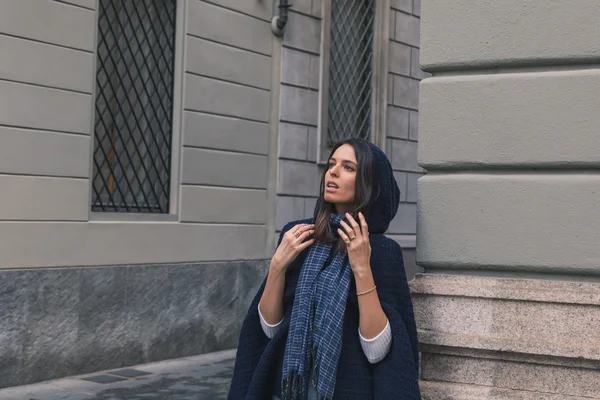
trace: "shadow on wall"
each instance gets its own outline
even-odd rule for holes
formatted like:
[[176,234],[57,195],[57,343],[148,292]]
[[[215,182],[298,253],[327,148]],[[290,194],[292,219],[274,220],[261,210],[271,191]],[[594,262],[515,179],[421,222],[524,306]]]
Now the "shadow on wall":
[[403,249],[404,261],[405,270],[407,277],[408,281],[414,279],[416,273],[420,273],[424,272],[423,268],[419,267],[416,263],[416,249]]

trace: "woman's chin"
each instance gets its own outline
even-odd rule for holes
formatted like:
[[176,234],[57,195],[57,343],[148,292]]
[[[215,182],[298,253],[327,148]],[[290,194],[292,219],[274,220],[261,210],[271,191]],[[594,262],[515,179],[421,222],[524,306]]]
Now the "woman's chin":
[[328,193],[325,193],[324,196],[324,200],[329,203],[333,204],[337,203],[336,198],[337,197],[333,195]]

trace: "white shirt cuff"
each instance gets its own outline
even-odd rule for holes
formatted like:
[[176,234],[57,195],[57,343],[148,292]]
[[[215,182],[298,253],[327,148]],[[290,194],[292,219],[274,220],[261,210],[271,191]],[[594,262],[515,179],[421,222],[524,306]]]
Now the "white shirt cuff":
[[359,327],[359,335],[362,349],[370,363],[374,364],[382,360],[390,350],[392,338],[391,327],[388,319],[385,329],[372,339],[365,339],[362,335]]
[[270,339],[274,336],[279,329],[280,325],[283,321],[283,319],[276,324],[275,325],[271,325],[266,322],[260,310],[260,308],[258,305],[258,311],[262,328],[266,336]]

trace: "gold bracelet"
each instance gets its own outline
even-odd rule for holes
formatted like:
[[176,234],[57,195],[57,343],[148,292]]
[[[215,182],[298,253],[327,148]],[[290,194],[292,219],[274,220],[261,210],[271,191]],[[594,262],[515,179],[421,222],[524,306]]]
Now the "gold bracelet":
[[361,296],[369,293],[375,290],[376,288],[376,286],[366,291],[361,293],[357,293],[357,296]]

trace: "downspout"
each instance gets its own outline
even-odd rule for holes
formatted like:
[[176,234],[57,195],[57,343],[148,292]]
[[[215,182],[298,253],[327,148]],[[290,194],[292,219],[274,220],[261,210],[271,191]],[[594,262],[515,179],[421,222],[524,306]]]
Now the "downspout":
[[283,36],[284,30],[288,20],[288,10],[291,6],[287,0],[279,0],[279,6],[278,4],[279,11],[279,15],[273,17],[271,23],[271,28],[274,35],[279,37]]

